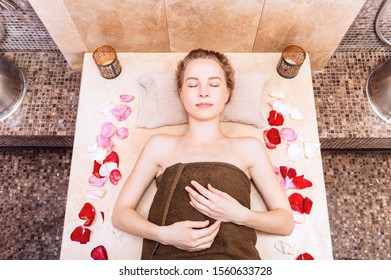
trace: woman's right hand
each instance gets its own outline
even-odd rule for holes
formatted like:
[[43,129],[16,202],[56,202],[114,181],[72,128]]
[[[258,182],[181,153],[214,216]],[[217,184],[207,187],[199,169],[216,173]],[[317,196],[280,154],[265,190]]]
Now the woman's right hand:
[[211,225],[209,225],[209,219],[204,221],[184,221],[175,223],[161,228],[161,238],[160,243],[167,245],[171,245],[179,249],[185,250],[191,252],[198,251],[210,248],[220,228],[221,221],[217,221]]

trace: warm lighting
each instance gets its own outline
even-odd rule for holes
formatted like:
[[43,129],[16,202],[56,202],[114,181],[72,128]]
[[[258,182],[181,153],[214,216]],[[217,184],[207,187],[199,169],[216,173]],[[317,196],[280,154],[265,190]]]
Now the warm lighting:
[[115,49],[110,46],[106,45],[97,48],[93,53],[93,59],[97,66],[102,77],[106,78],[107,79],[112,79],[117,77],[121,72],[122,68],[118,59]]
[[306,57],[306,53],[301,47],[294,45],[290,45],[283,50],[280,60],[278,63],[277,67],[277,71],[279,75],[285,78],[292,78],[296,77],[300,69],[300,68]]

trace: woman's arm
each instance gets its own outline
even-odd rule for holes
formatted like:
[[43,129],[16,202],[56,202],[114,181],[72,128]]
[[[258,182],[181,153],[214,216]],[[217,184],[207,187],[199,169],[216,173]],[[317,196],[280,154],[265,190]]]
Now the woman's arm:
[[138,158],[130,175],[125,182],[120,192],[113,210],[112,219],[113,226],[121,230],[131,234],[154,240],[159,239],[158,234],[159,227],[150,222],[137,213],[136,209],[144,193],[158,172],[158,167],[156,159],[153,155],[155,154],[157,137],[151,137],[147,142],[144,148]]
[[249,227],[265,232],[274,234],[287,235],[291,234],[293,230],[294,224],[292,211],[286,195],[279,183],[275,175],[273,167],[265,150],[260,141],[255,138],[246,138],[241,145],[241,152],[248,161],[249,170],[253,181],[260,193],[266,205],[268,212],[251,210],[243,206],[235,199],[229,195],[214,188],[210,185],[205,188],[195,181],[191,182],[196,191],[189,187],[185,189],[189,192],[192,206],[202,213],[212,218],[226,222],[231,222]]
[[155,135],[149,139],[139,157],[130,175],[126,181],[119,195],[112,214],[112,222],[115,227],[125,232],[141,237],[159,242],[163,244],[172,245],[183,250],[194,251],[205,249],[210,247],[219,229],[220,222],[216,222],[210,226],[208,221],[188,221],[180,222],[167,226],[159,226],[150,222],[139,214],[136,209],[145,191],[156,175],[159,168],[159,164],[157,160],[162,154],[162,150],[164,136]]
[[293,232],[294,224],[293,215],[291,207],[285,192],[277,179],[271,162],[265,149],[263,144],[256,138],[250,138],[248,141],[248,148],[249,156],[252,156],[252,161],[250,165],[250,175],[255,185],[259,191],[269,212],[248,211],[243,221],[243,225],[248,225],[260,230],[266,232],[284,235],[289,235]]

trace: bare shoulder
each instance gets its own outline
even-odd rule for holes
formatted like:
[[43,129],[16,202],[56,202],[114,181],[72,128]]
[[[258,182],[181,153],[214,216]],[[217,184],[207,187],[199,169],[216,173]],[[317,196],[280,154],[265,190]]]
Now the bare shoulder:
[[156,160],[156,163],[159,164],[162,158],[166,158],[173,149],[175,149],[176,144],[178,141],[178,136],[167,134],[155,134],[150,137],[147,141],[144,149],[146,153],[153,155]]
[[234,144],[237,150],[246,160],[246,161],[249,166],[253,165],[255,161],[259,158],[264,156],[266,152],[264,147],[264,143],[259,139],[258,138],[249,136],[250,137],[241,137],[233,138],[234,140]]
[[256,151],[263,150],[263,144],[261,140],[255,137],[247,136],[249,137],[240,137],[234,138],[235,145],[239,148],[244,152],[249,153],[247,152],[251,153]]

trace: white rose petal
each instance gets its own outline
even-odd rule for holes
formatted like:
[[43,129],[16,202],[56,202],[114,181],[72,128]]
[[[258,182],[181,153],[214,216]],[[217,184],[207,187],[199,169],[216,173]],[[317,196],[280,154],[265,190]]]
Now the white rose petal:
[[88,192],[87,190],[86,197],[88,199],[97,200],[101,199],[105,196],[106,192],[106,190],[89,190]]
[[296,107],[294,108],[292,108],[290,113],[290,117],[295,120],[300,120],[304,119],[304,116],[302,112]]
[[276,91],[269,94],[272,98],[273,97],[279,99],[285,99],[285,92],[281,91]]
[[107,116],[111,116],[112,114],[111,110],[115,108],[115,105],[113,103],[109,102],[107,103],[106,103],[101,107],[99,112]]
[[298,145],[294,143],[294,144],[289,145],[287,152],[290,159],[294,161],[298,161],[304,158],[305,152],[303,148]]
[[272,102],[272,106],[275,111],[279,112],[284,115],[289,115],[292,109],[289,105],[279,100]]
[[112,170],[117,169],[118,167],[117,163],[113,162],[107,162],[103,164],[102,164],[99,170],[99,174],[104,177],[109,177],[110,174]]
[[293,211],[294,222],[300,224],[304,223],[306,219],[305,215],[300,213],[296,211]]
[[98,147],[93,153],[93,159],[98,161],[102,161],[106,158],[107,152],[107,150],[100,147]]
[[311,158],[312,158],[315,152],[319,149],[320,145],[320,143],[310,142],[305,142],[304,144],[305,156],[310,159]]

